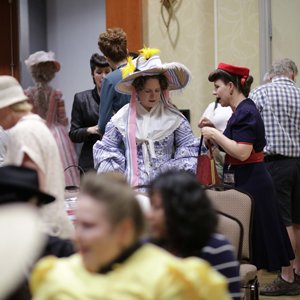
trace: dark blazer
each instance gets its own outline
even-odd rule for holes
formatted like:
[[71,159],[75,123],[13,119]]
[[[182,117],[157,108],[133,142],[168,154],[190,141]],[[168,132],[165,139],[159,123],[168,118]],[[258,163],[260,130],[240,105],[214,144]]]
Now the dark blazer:
[[99,135],[92,135],[87,133],[87,128],[98,125],[99,113],[99,108],[100,98],[97,91],[96,87],[92,90],[88,90],[81,92],[75,94],[74,99],[71,116],[71,125],[70,129],[69,134],[70,139],[75,143],[83,143],[83,145],[79,157],[79,166],[82,167],[84,171],[87,171],[94,168],[93,157],[93,151],[92,149],[95,142],[100,139]]

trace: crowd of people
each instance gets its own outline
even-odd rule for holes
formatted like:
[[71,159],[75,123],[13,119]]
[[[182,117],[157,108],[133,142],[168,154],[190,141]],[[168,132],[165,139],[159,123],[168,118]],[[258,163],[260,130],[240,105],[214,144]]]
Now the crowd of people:
[[[160,60],[159,49],[145,48],[129,56],[126,33],[121,28],[111,28],[100,34],[98,44],[103,55],[94,52],[90,59],[90,69],[94,88],[76,93],[74,97],[69,131],[62,93],[49,84],[61,67],[52,52],[39,51],[31,54],[25,62],[36,84],[24,90],[14,77],[0,75],[0,211],[17,204],[17,212],[41,224],[27,228],[12,219],[7,225],[13,235],[17,228],[33,240],[30,251],[34,254],[29,257],[18,255],[21,268],[13,267],[3,290],[0,286],[0,299],[31,299],[39,300],[62,299],[67,295],[68,299],[238,299],[242,297],[239,272],[240,264],[233,248],[224,236],[217,232],[218,215],[206,193],[204,187],[195,177],[201,135],[204,141],[199,152],[206,152],[208,143],[213,146],[219,175],[225,188],[236,188],[249,194],[254,202],[252,237],[252,262],[258,270],[279,271],[277,278],[272,282],[260,287],[260,293],[267,296],[300,295],[300,105],[300,88],[296,86],[297,65],[289,59],[274,61],[265,84],[251,90],[253,79],[248,68],[222,63],[208,75],[208,81],[213,83],[214,102],[210,103],[198,122],[199,134],[193,134],[189,121],[172,102],[171,91],[183,90],[189,83],[192,74],[184,64],[177,62],[165,63]],[[64,186],[81,184],[77,200],[75,229],[64,208]],[[9,253],[10,240],[7,234],[4,238],[5,248]],[[78,159],[73,142],[82,144]],[[77,169],[65,172],[71,166],[77,166],[82,171],[81,178]],[[29,241],[18,238],[18,247],[22,246]]]

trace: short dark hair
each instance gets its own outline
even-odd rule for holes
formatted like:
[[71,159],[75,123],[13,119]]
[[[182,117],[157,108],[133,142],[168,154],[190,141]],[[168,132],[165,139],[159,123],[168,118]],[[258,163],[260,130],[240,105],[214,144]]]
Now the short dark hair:
[[138,77],[132,82],[132,86],[134,87],[136,91],[140,91],[144,89],[145,83],[150,79],[158,79],[162,91],[168,90],[167,89],[169,85],[168,80],[163,74],[159,74],[159,75],[146,76],[142,76]]
[[159,175],[151,182],[149,192],[150,198],[157,192],[161,197],[164,210],[167,233],[167,246],[178,255],[185,257],[195,255],[199,255],[199,251],[204,247],[211,236],[216,231],[217,221],[217,214],[205,192],[201,185],[193,174],[185,171],[171,170]]
[[226,85],[231,81],[238,90],[240,92],[246,97],[248,97],[249,93],[250,93],[251,85],[253,82],[253,76],[249,75],[242,86],[241,82],[242,76],[236,75],[237,74],[232,74],[228,72],[221,69],[216,69],[209,74],[208,79],[211,83],[219,79],[223,81]]
[[101,55],[97,54],[99,53],[93,53],[90,59],[90,65],[92,75],[93,73],[96,68],[96,67],[100,67],[104,68],[105,67],[109,67],[109,64],[106,59],[105,56]]

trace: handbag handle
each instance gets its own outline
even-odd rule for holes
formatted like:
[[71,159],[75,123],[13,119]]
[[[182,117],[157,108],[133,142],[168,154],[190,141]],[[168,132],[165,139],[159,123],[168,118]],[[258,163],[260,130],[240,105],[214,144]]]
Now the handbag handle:
[[201,155],[201,150],[203,142],[203,135],[201,135],[200,140],[199,148],[198,151],[198,155]]
[[[198,156],[201,155],[201,150],[203,143],[203,135],[201,135],[200,140],[200,142],[198,152]],[[213,154],[211,145],[208,141],[207,147],[210,153],[210,156],[213,157]]]

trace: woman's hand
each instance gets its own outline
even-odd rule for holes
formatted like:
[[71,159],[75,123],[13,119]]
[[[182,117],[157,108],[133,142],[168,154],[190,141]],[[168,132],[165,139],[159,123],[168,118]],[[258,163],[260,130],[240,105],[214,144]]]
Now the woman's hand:
[[214,129],[215,125],[208,119],[209,118],[203,117],[199,120],[198,125],[198,127],[201,128],[208,126],[209,127],[213,127]]
[[95,134],[100,136],[99,132],[99,128],[98,125],[94,125],[96,126],[88,127],[87,130],[88,134]]
[[204,126],[206,127],[201,128],[201,134],[207,142],[207,140],[210,140],[215,142],[216,140],[217,135],[221,133],[216,129],[212,127]]

